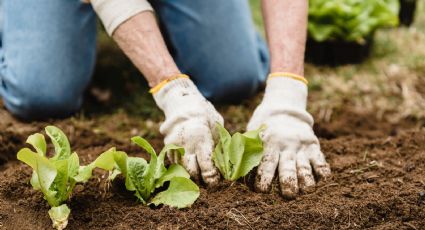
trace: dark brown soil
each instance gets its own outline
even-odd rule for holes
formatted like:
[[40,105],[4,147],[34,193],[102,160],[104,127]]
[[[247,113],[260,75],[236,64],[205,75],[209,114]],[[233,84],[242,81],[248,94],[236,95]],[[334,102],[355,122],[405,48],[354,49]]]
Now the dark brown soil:
[[[219,188],[214,190],[201,189],[200,199],[190,209],[178,210],[167,207],[152,208],[138,204],[132,193],[125,191],[122,181],[116,181],[109,187],[105,182],[103,172],[97,171],[94,178],[84,185],[79,185],[69,203],[72,212],[67,229],[241,229],[412,229],[425,229],[425,128],[421,124],[409,122],[392,124],[372,119],[373,116],[349,113],[328,123],[320,123],[314,127],[321,138],[322,148],[332,168],[333,177],[319,183],[316,190],[310,194],[301,195],[297,199],[289,201],[282,199],[277,190],[277,182],[272,194],[261,194],[253,192],[243,181],[231,184],[223,182]],[[15,160],[16,151],[21,148],[28,134],[39,131],[48,123],[20,123],[9,117],[4,111],[0,109],[0,229],[49,229],[51,224],[47,212],[49,208],[39,192],[32,189],[29,183],[31,172],[30,168]],[[111,134],[92,129],[93,121],[78,122],[74,118],[61,121],[50,121],[62,128],[69,135],[72,146],[78,152],[84,164],[90,161],[113,145],[134,155],[140,155],[139,149],[133,146],[128,142]],[[152,140],[156,148],[161,147],[162,138],[156,137]],[[105,126],[113,126],[117,118],[113,117],[104,122]],[[130,133],[121,134],[130,137]]]

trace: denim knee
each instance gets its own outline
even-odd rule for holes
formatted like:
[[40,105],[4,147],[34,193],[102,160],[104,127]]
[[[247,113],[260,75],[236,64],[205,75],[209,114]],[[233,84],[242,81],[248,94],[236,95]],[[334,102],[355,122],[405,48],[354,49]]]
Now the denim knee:
[[3,8],[1,13],[4,17],[2,36],[3,45],[0,50],[0,94],[7,109],[17,116],[28,120],[67,116],[76,111],[81,105],[83,92],[89,81],[94,68],[96,53],[96,16],[90,5],[77,0],[73,1],[41,0],[37,1],[27,0],[19,1],[3,1]]
[[[79,77],[75,75],[71,77],[63,76],[58,76],[59,81],[47,82],[40,80],[36,81],[31,73],[27,77],[18,77],[19,81],[7,81],[6,79],[2,79],[2,84],[1,89],[4,103],[6,108],[14,115],[25,120],[35,120],[51,118],[60,118],[68,116],[77,111],[80,107],[82,103],[83,90],[86,84],[77,86],[72,82],[65,80],[75,78]],[[85,78],[90,78],[90,76],[86,76]]]
[[259,65],[253,65],[253,61],[238,59],[240,60],[233,60],[229,63],[230,67],[226,69],[225,65],[216,65],[225,68],[216,69],[210,72],[205,72],[203,76],[199,76],[194,80],[199,89],[205,97],[214,102],[222,102],[237,103],[254,95],[257,91],[264,78],[263,70],[257,67]]

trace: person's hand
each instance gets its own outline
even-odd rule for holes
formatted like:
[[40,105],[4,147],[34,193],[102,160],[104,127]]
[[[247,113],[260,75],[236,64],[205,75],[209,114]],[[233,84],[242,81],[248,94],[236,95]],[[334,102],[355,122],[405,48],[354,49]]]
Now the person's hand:
[[185,79],[182,78],[171,81],[153,95],[158,106],[164,111],[166,119],[160,128],[160,132],[165,136],[164,140],[165,144],[175,144],[185,148],[185,153],[183,157],[176,153],[168,153],[169,160],[173,163],[181,163],[195,180],[200,180],[200,174],[207,185],[214,186],[219,182],[220,174],[214,165],[211,157],[214,147],[214,142],[213,138],[216,137],[216,123],[223,124],[223,118],[216,110],[212,104],[204,98],[190,79]]
[[313,120],[312,116],[306,111],[307,91],[307,87],[302,81],[296,80],[286,77],[273,77],[268,80],[264,97],[262,102],[255,111],[247,127],[248,130],[255,130],[263,124],[265,124],[266,128],[261,135],[264,145],[264,153],[262,161],[258,169],[255,184],[256,190],[260,192],[269,192],[275,173],[277,166],[278,170],[281,194],[286,198],[294,198],[300,190],[307,193],[315,187],[315,179],[313,175],[313,170],[318,177],[326,177],[330,175],[330,169],[320,149],[319,141],[312,130]]

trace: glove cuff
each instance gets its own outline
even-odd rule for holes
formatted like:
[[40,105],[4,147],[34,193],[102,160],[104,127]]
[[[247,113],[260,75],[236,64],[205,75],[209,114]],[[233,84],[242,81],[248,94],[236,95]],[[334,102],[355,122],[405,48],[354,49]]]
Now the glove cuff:
[[273,104],[279,108],[291,109],[298,110],[306,110],[307,102],[308,90],[307,86],[303,82],[289,78],[283,77],[274,77],[268,79],[263,100],[263,103],[269,103]]
[[199,102],[204,98],[195,85],[190,79],[186,78],[179,78],[169,82],[153,95],[154,100],[160,109],[164,112],[166,116],[175,112],[182,111],[182,107],[190,107],[192,102]]

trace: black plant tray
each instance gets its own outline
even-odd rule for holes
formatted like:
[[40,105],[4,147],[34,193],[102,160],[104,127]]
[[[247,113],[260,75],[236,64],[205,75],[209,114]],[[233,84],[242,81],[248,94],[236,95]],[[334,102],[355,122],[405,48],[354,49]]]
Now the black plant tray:
[[399,15],[400,25],[409,26],[414,22],[415,13],[417,4],[417,0],[400,0],[400,10]]
[[313,64],[322,65],[335,66],[349,64],[357,64],[363,62],[370,55],[371,49],[373,42],[372,35],[364,44],[360,44],[356,42],[336,41],[330,41],[318,42],[310,38],[307,40],[306,51],[306,61]]

